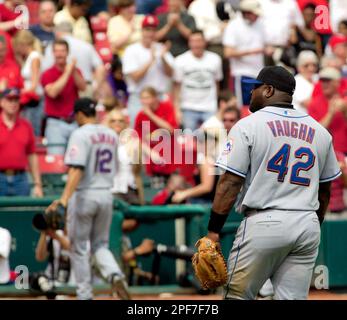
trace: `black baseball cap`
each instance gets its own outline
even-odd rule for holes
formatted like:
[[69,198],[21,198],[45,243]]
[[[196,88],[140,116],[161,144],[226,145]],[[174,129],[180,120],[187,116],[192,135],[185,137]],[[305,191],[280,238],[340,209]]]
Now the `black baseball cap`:
[[75,101],[74,108],[74,114],[75,114],[80,111],[87,116],[95,116],[96,112],[96,107],[97,103],[93,100],[85,97],[86,98],[81,98]]
[[296,85],[296,81],[293,75],[289,71],[284,68],[280,66],[267,66],[262,69],[258,75],[256,79],[244,79],[242,82],[247,84],[256,85],[266,84],[271,85],[275,88],[279,90],[287,93],[293,96],[295,89]]

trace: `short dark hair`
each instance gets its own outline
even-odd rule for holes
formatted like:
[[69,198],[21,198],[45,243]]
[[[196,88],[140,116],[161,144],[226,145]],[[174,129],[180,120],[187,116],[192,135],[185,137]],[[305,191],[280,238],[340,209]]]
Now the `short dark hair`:
[[239,109],[236,107],[228,107],[224,110],[223,115],[224,117],[224,114],[228,113],[232,113],[232,112],[237,114],[238,121],[241,117],[241,114],[240,109]]
[[314,3],[310,2],[308,3],[304,6],[303,10],[308,9],[316,10],[314,9],[316,9],[316,5]]
[[204,35],[203,31],[199,29],[193,29],[190,35],[190,36],[195,35],[197,34],[203,36],[201,37],[205,38]]
[[229,90],[223,90],[222,92],[221,90],[218,96],[218,107],[220,103],[222,101],[228,102],[227,101],[231,100],[234,96]]
[[65,46],[68,51],[69,51],[69,45],[67,41],[63,39],[55,39],[53,43],[53,48],[58,45],[62,45]]
[[76,5],[74,6],[90,5],[91,5],[91,1],[89,0],[71,0],[70,3],[71,6]]
[[339,22],[338,24],[340,25],[341,24],[345,26],[346,28],[347,26],[347,20],[345,19],[340,21]]

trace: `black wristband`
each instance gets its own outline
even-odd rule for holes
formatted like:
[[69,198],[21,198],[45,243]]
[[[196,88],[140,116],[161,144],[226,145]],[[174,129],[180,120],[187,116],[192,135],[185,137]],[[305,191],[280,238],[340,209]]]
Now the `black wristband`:
[[226,214],[219,214],[211,210],[211,213],[209,222],[208,227],[208,231],[214,232],[219,234],[223,227],[228,215]]

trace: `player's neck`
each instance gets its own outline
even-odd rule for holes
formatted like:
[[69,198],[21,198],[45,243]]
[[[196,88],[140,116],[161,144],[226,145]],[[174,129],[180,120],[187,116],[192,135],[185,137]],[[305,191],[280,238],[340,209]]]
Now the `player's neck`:
[[283,108],[294,109],[294,107],[291,103],[279,102],[277,103],[268,103],[268,104],[264,106],[267,107],[272,107]]

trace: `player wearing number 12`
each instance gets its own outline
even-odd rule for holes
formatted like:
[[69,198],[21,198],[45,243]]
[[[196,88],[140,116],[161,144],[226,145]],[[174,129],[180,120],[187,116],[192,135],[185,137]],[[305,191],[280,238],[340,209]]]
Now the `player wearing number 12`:
[[237,232],[228,261],[228,278],[225,288],[224,299],[255,299],[266,280],[270,279],[273,285],[275,299],[306,299],[318,250],[320,239],[320,225],[323,221],[330,197],[330,183],[341,174],[332,145],[332,137],[322,126],[309,116],[294,109],[291,103],[295,87],[295,78],[283,68],[275,66],[262,69],[256,80],[251,80],[253,86],[250,107],[253,114],[239,121],[232,129],[228,137],[228,144],[215,164],[226,171],[219,179],[208,228],[208,240],[219,242],[219,234],[232,207],[236,203],[237,210],[243,214],[244,218]]
[[113,209],[113,198],[110,190],[113,184],[113,178],[118,167],[117,153],[118,143],[118,137],[111,129],[95,123],[96,104],[92,99],[84,98],[76,101],[74,107],[75,119],[79,126],[71,135],[65,157],[65,163],[69,167],[67,183],[60,199],[53,202],[46,211],[55,210],[58,205],[62,205],[67,208],[67,218],[68,234],[71,240],[71,262],[75,273],[77,288],[77,295],[79,299],[87,300],[93,297],[91,281],[91,270],[90,259],[93,255],[98,270],[103,278],[111,284],[114,292],[122,299],[130,299],[124,274],[123,274],[109,249],[109,235]]

